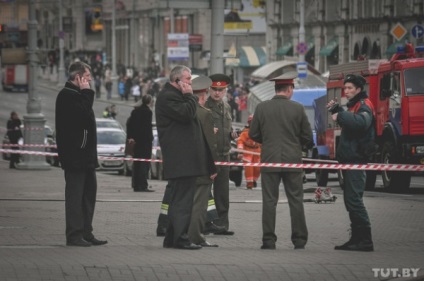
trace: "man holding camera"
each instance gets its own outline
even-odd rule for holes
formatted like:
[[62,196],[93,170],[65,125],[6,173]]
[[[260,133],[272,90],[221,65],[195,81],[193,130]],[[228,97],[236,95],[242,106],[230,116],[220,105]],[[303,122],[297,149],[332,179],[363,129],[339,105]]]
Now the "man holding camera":
[[[366,81],[362,76],[350,74],[344,78],[344,92],[347,99],[347,112],[333,99],[326,105],[332,115],[332,119],[337,122],[341,129],[341,133],[336,153],[336,157],[339,163],[354,164],[363,164],[368,162],[368,157],[375,152],[375,145],[374,141],[375,137],[374,118],[375,114],[373,106],[364,89]],[[366,174],[364,170],[342,170],[344,181],[344,190],[343,194],[345,206],[349,214],[351,225],[351,236],[350,240],[342,245],[334,247],[337,250],[366,251],[373,251],[373,244],[371,234],[371,226],[368,214],[363,202],[363,194],[365,189],[366,179]]]
[[[212,83],[210,90],[210,95],[204,106],[211,110],[214,121],[217,141],[217,151],[218,157],[217,161],[229,162],[229,154],[231,147],[231,139],[235,139],[238,137],[238,133],[232,131],[232,127],[231,108],[223,99],[227,92],[227,88],[231,82],[231,78],[224,74],[215,74],[210,76]],[[213,190],[217,210],[219,217],[214,223],[216,225],[225,227],[225,231],[215,232],[215,235],[233,235],[234,232],[228,230],[229,226],[228,211],[229,213],[229,166],[221,166],[217,176],[214,181]],[[214,225],[207,225],[205,232],[209,232],[207,228]]]

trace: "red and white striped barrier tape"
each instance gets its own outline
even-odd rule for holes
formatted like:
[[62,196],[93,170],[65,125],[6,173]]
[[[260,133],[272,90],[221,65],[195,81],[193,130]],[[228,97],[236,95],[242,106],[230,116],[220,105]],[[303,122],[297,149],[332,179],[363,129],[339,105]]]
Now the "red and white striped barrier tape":
[[[44,128],[40,127],[42,128],[27,128],[23,127],[25,128],[20,128],[20,130],[27,131],[33,131],[44,130]],[[0,132],[15,131],[19,131],[15,129],[0,128]]]
[[[57,148],[57,146],[55,145],[37,144],[2,144],[3,147],[29,147],[46,148]],[[160,147],[152,147],[152,149],[160,150]],[[99,145],[96,147],[101,147],[105,145]]]
[[[424,171],[424,165],[396,164],[382,164],[378,163],[358,164],[329,164],[321,163],[323,164],[285,163],[253,163],[231,162],[215,162],[216,165],[223,166],[263,167],[276,168],[286,168],[309,169],[320,169],[343,170],[363,170],[386,171],[399,171],[420,172]],[[57,156],[57,153],[53,153],[36,151],[14,150],[8,149],[0,149],[0,152],[6,153],[25,154],[44,156]],[[131,161],[154,162],[162,162],[162,160],[154,159],[131,158],[119,157],[111,157],[99,156],[98,158],[102,160],[116,160]]]

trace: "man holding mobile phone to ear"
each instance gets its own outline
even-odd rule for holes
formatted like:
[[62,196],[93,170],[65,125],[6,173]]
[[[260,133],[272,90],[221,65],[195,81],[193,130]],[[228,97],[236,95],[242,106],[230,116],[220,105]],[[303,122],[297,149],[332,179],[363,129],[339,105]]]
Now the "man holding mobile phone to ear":
[[94,92],[90,87],[91,76],[90,66],[82,62],[75,62],[69,66],[69,78],[64,87],[59,93],[56,100],[55,117],[56,139],[59,158],[65,177],[66,242],[67,246],[75,246],[86,247],[94,245],[102,245],[108,243],[94,238],[92,223],[96,199],[97,183],[95,170],[98,166],[97,155],[97,142],[95,116],[93,110]]

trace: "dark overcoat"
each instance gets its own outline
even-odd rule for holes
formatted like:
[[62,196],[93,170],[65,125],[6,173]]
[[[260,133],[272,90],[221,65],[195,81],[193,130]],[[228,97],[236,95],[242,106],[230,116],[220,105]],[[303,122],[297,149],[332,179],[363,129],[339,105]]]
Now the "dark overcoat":
[[[261,158],[261,162],[266,163],[302,163],[302,150],[313,146],[313,136],[311,127],[304,109],[303,105],[281,95],[275,95],[271,100],[265,101],[259,104],[256,109],[250,127],[249,135],[253,140],[262,144]],[[262,168],[261,172],[270,172],[281,171],[281,168]],[[285,169],[285,171],[302,171],[299,169]]]
[[94,91],[91,89],[80,89],[72,83],[68,81],[63,89],[59,93],[56,99],[55,118],[56,139],[59,158],[62,169],[71,169],[75,170],[88,169],[93,169],[98,167],[97,152],[97,137],[95,117],[92,107],[94,99]]
[[152,124],[152,112],[150,108],[146,105],[142,105],[136,108],[132,111],[127,123],[127,139],[134,139],[136,143],[134,149],[135,157],[139,157],[143,158],[150,159],[152,154],[152,143],[153,139]]
[[197,101],[195,97],[191,94],[184,94],[168,82],[158,96],[155,105],[156,122],[157,126],[159,140],[162,152],[163,159],[164,175],[165,179],[173,179],[185,177],[196,177],[210,174],[206,159],[208,159],[207,147],[199,121],[196,117]]

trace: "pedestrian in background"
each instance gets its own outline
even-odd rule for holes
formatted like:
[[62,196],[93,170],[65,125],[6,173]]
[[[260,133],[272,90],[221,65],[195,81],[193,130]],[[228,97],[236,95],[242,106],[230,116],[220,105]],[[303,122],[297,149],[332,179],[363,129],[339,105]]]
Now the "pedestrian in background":
[[[127,140],[129,144],[134,144],[134,153],[133,157],[136,158],[151,159],[152,153],[152,143],[153,139],[152,122],[152,111],[149,107],[153,98],[149,95],[144,95],[140,101],[135,104],[135,108],[131,113],[126,125],[127,127]],[[153,192],[148,187],[148,181],[147,181],[150,168],[150,162],[140,161],[133,161],[132,182],[132,187],[135,192]]]
[[113,87],[112,78],[112,72],[109,65],[107,65],[105,69],[104,78],[105,86],[107,93],[107,100],[110,100],[112,96],[112,85]]
[[[302,163],[302,149],[313,147],[313,135],[304,107],[300,104],[290,100],[293,94],[294,86],[294,80],[297,76],[297,72],[289,72],[270,80],[275,82],[275,89],[276,95],[270,100],[262,102],[257,106],[250,127],[249,135],[252,140],[262,144],[261,163]],[[295,249],[304,249],[308,239],[308,232],[305,219],[303,195],[302,169],[293,168],[263,167],[261,171],[262,192],[263,202],[262,225],[263,232],[261,249],[276,249],[277,234],[275,234],[276,210],[279,197],[279,185],[282,180],[290,209],[291,225],[291,239]]]
[[[191,219],[188,234],[192,242],[203,247],[218,247],[218,245],[209,243],[203,234],[207,217],[209,196],[214,178],[216,177],[217,173],[197,177],[196,182],[197,187],[195,191]],[[208,146],[212,160],[217,160],[217,143],[214,128],[214,123],[211,111],[204,107],[207,97],[208,90],[213,81],[210,78],[205,76],[199,76],[192,80],[192,87],[194,95],[197,97],[199,103],[196,112],[197,117],[200,122],[205,140]]]
[[[327,105],[332,115],[332,119],[337,122],[341,129],[341,135],[337,146],[336,157],[339,163],[348,164],[366,164],[372,154],[376,152],[374,140],[375,136],[374,119],[375,113],[373,105],[364,89],[366,81],[362,76],[358,75],[348,74],[344,80],[344,90],[347,101],[347,112],[332,99]],[[339,246],[335,246],[335,250],[366,251],[374,251],[371,230],[371,225],[369,217],[363,201],[363,195],[365,190],[366,178],[366,172],[363,170],[342,170],[344,182],[343,196],[346,209],[348,211],[351,224],[351,238],[345,243]]]
[[[243,130],[240,135],[237,141],[237,149],[246,151],[238,154],[238,158],[243,160],[243,162],[248,163],[259,163],[260,161],[261,144],[256,142],[250,138],[248,134],[250,129],[250,125],[254,115],[249,115],[247,122],[247,126]],[[257,181],[260,175],[260,167],[246,166],[244,168],[246,184],[246,189],[251,189],[257,186]]]
[[[205,104],[205,107],[211,110],[214,121],[217,141],[217,151],[218,161],[229,162],[229,152],[231,148],[231,139],[235,139],[238,137],[237,133],[232,131],[231,107],[222,99],[226,96],[227,88],[231,83],[231,79],[226,74],[215,74],[210,76],[212,83],[210,90],[210,95]],[[214,181],[213,190],[216,206],[219,217],[214,223],[216,225],[225,227],[225,231],[214,233],[221,235],[234,235],[234,232],[229,230],[229,166],[221,166],[217,176]]]
[[69,79],[57,96],[55,112],[55,121],[57,148],[60,163],[65,175],[66,242],[67,246],[78,246],[87,247],[93,245],[104,245],[107,241],[98,240],[93,234],[93,228],[92,224],[96,200],[97,188],[96,169],[99,165],[97,159],[97,141],[95,116],[93,110],[94,92],[90,87],[91,76],[90,66],[82,62],[75,62],[69,66]]
[[[22,123],[18,115],[14,110],[10,114],[10,118],[7,122],[7,135],[9,139],[9,143],[11,144],[18,145],[19,139],[23,137],[23,135],[20,127]],[[11,169],[15,169],[17,163],[18,165],[19,161],[20,154],[15,153],[11,153],[10,156],[9,168]],[[14,150],[19,150],[19,146],[12,146],[11,149]]]
[[193,94],[191,83],[191,69],[180,64],[171,70],[169,83],[168,81],[158,96],[155,106],[156,120],[159,140],[162,152],[164,177],[168,180],[168,187],[171,191],[171,198],[168,212],[169,221],[163,245],[165,248],[192,249],[198,249],[202,247],[191,242],[187,233],[190,222],[197,176],[212,175],[212,168],[214,164],[212,159],[208,163],[207,147],[199,121],[196,117],[197,101]]

